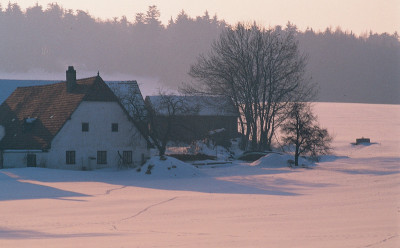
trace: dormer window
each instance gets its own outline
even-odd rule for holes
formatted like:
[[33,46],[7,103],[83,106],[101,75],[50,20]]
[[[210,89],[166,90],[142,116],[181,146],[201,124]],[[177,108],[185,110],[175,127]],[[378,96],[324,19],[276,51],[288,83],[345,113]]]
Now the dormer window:
[[24,121],[23,126],[23,130],[24,132],[28,132],[32,130],[35,123],[37,119],[38,118],[34,118],[28,117],[30,118],[25,118]]
[[114,132],[118,132],[118,123],[112,123],[111,127],[111,131]]
[[82,132],[88,132],[89,130],[89,123],[85,122],[83,122],[82,125]]

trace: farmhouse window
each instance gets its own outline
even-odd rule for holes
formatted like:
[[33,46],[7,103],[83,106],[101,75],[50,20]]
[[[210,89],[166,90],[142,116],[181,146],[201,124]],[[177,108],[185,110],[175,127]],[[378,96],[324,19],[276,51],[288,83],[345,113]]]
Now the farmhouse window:
[[118,123],[112,123],[111,130],[112,128],[112,132],[118,132]]
[[123,151],[123,164],[132,164],[132,151]]
[[97,151],[97,164],[107,164],[107,152],[105,151]]
[[74,164],[76,163],[75,156],[75,151],[66,151],[66,164]]
[[88,132],[89,130],[89,123],[85,122],[83,123],[82,124],[82,132]]

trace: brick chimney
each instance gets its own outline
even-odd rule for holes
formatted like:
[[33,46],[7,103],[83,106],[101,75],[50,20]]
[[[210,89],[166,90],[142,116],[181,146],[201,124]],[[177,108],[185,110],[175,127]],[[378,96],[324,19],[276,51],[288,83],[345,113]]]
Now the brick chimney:
[[73,66],[68,66],[68,70],[66,72],[66,76],[67,92],[72,92],[76,85],[76,71]]

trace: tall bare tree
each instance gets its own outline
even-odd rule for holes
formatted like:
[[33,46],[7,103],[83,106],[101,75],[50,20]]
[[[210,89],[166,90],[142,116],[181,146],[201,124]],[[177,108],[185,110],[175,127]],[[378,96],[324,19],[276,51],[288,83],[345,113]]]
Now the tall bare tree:
[[282,123],[287,112],[287,107],[290,102],[300,100],[305,101],[310,100],[314,93],[310,81],[306,76],[306,56],[300,53],[296,39],[296,28],[289,23],[285,30],[278,28],[265,29],[255,25],[247,25],[239,23],[234,27],[230,27],[220,35],[219,39],[213,43],[211,51],[206,55],[200,55],[196,64],[192,66],[189,73],[197,82],[187,87],[187,91],[196,94],[220,95],[230,99],[241,113],[239,118],[240,128],[243,135],[242,142],[246,148],[249,140],[251,141],[250,148],[254,150],[270,150],[275,131]]

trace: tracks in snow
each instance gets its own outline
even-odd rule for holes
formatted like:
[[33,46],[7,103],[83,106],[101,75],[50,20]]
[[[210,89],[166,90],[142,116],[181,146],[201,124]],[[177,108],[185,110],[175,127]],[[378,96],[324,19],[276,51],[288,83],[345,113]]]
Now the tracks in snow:
[[377,245],[379,245],[391,239],[398,237],[400,235],[394,235],[392,236],[391,236],[387,238],[384,239],[372,244],[370,244],[366,246],[364,246],[364,248],[373,247]]
[[120,220],[121,223],[121,221],[125,221],[131,219],[132,219],[138,216],[152,208],[156,206],[161,205],[174,200],[178,198],[179,197],[174,197],[172,198],[171,198],[167,200],[161,201],[161,202],[150,205],[133,215],[126,218]]
[[120,190],[125,188],[128,186],[120,186],[122,187],[114,188],[108,190],[103,194],[101,195],[108,195],[113,191]]

